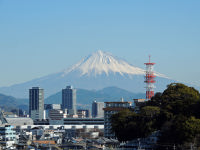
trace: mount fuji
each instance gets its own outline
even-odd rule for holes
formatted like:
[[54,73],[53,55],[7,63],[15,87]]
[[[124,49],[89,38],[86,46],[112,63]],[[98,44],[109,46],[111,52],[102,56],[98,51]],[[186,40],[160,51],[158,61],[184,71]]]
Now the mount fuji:
[[[144,80],[145,70],[134,66],[123,60],[116,57],[109,53],[105,52],[99,50],[99,51],[95,52],[87,57],[83,59],[76,64],[65,70],[39,78],[23,83],[10,86],[11,87],[1,87],[0,92],[5,94],[14,96],[20,98],[28,98],[28,90],[32,87],[39,86],[45,90],[45,98],[59,91],[64,88],[68,85],[72,85],[76,88],[79,88],[91,90],[98,90],[107,87],[114,86],[119,87],[132,92],[137,93],[145,93],[145,88]],[[166,87],[166,85],[174,81],[161,74],[156,72],[156,87],[155,91],[163,91]]]

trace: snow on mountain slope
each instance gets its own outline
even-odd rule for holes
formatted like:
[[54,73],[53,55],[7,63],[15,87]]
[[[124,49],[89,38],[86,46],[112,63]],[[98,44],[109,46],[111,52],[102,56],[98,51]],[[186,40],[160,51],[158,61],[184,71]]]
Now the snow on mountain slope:
[[[143,75],[145,74],[145,70],[141,69],[142,68],[135,67],[131,65],[125,61],[121,59],[119,59],[113,56],[112,54],[99,50],[88,57],[81,60],[81,61],[74,65],[70,68],[64,71],[64,72],[62,75],[63,77],[67,75],[69,73],[74,71],[78,71],[80,72],[80,76],[85,76],[83,75],[89,76],[93,76],[100,75],[103,73],[104,73],[108,76],[110,72],[115,74],[118,73],[123,76],[124,74],[135,75]],[[157,73],[155,74],[158,76],[166,77],[164,75]]]
[[[28,88],[39,86],[45,90],[45,97],[49,96],[59,91],[64,88],[68,85],[72,85],[77,88],[87,89],[89,90],[93,89],[98,90],[107,87],[114,86],[125,89],[132,92],[137,93],[145,93],[145,85],[144,80],[145,70],[134,66],[121,59],[118,58],[107,52],[98,51],[83,59],[79,62],[68,69],[52,74],[39,78],[34,79],[30,81],[19,84],[17,84],[7,87],[1,87],[0,92],[5,94],[14,96],[18,98],[28,98]],[[161,91],[166,88],[166,85],[174,81],[167,78],[163,74],[156,73],[156,82],[155,86],[157,87],[156,90]]]

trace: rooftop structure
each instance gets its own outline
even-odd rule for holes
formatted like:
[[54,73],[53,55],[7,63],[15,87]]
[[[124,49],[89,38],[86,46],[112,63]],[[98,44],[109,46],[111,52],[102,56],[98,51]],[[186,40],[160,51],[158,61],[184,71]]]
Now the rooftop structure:
[[13,118],[9,117],[7,118],[6,119],[8,124],[15,126],[24,125],[33,125],[33,120],[31,118],[23,117],[11,117]]
[[133,99],[134,101],[135,106],[138,106],[146,101],[146,99]]

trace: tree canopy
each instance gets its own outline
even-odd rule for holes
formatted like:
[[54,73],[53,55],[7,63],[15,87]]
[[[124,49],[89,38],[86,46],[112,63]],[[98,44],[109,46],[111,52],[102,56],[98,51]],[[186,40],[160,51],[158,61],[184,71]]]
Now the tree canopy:
[[159,142],[162,144],[174,144],[183,145],[187,143],[198,143],[197,137],[198,139],[200,136],[200,94],[197,90],[192,87],[189,87],[183,84],[179,83],[173,83],[168,85],[166,90],[162,93],[156,93],[154,97],[149,101],[145,102],[140,108],[140,111],[136,113],[134,110],[128,110],[128,109],[113,115],[111,118],[112,129],[115,133],[117,137],[120,141],[126,141],[131,140],[137,138],[143,138],[148,136],[154,131],[160,131],[161,135],[159,138]]

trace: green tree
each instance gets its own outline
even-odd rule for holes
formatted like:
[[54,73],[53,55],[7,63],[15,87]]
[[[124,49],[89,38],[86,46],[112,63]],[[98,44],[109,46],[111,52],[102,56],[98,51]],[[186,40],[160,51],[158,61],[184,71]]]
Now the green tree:
[[150,106],[146,106],[142,108],[140,113],[136,114],[136,113],[127,109],[123,110],[116,114],[112,115],[111,120],[112,127],[112,131],[114,132],[117,137],[119,141],[126,141],[131,140],[137,138],[142,138],[146,137],[156,130],[155,125],[156,117],[158,117],[160,112],[160,111],[159,107]]
[[144,106],[146,107],[142,107],[140,112],[140,116],[141,115],[152,118],[159,115],[160,113],[160,108],[155,106]]
[[173,144],[175,143],[179,145],[184,145],[184,143],[196,143],[198,142],[197,138],[199,138],[200,132],[200,95],[198,91],[192,87],[189,87],[183,84],[179,83],[173,83],[168,85],[166,90],[162,93],[156,93],[154,97],[149,101],[145,103],[140,107],[140,111],[137,113],[129,110],[125,110],[114,115],[111,118],[112,129],[115,133],[117,137],[120,141],[124,141],[131,140],[137,138],[141,138],[146,137],[154,131],[159,130],[161,131],[160,142],[162,144]]
[[193,144],[197,144],[198,142],[197,138],[199,138],[200,132],[200,119],[193,117],[192,116],[188,118],[184,116],[180,115],[177,115],[174,119],[173,121],[167,123],[165,122],[166,123],[162,126],[164,127],[161,133],[162,135],[159,140],[160,144],[171,144],[172,147],[175,143],[179,148],[183,148],[183,146],[187,144],[187,145],[192,143]]
[[161,97],[161,107],[166,110],[173,113],[175,115],[182,114],[188,116],[188,117],[194,114],[195,110],[194,111],[194,106],[196,105],[200,98],[200,95],[198,91],[192,87],[189,87],[183,84],[179,83],[173,83],[169,85],[168,85],[167,89],[164,91]]
[[137,118],[138,114],[134,113],[136,112],[130,111],[129,109],[125,109],[121,111],[120,112],[113,115],[111,117],[112,130],[115,134],[119,141],[127,141],[132,139],[133,138],[131,134],[130,133],[134,132],[134,127],[136,127],[137,123],[137,121],[133,122],[131,122],[132,118]]
[[[189,142],[194,143],[194,139],[199,135],[198,129],[199,121],[199,117],[200,95],[198,91],[192,87],[189,87],[183,84],[179,83],[173,83],[167,86],[167,88],[160,97],[161,106],[161,122],[159,125],[161,130],[162,136],[160,137],[160,141],[164,144],[169,144],[169,143],[173,144],[175,143],[180,145],[184,145],[184,143],[188,143]],[[196,124],[197,126],[194,125]]]

